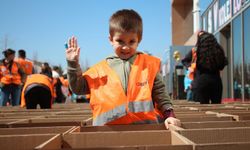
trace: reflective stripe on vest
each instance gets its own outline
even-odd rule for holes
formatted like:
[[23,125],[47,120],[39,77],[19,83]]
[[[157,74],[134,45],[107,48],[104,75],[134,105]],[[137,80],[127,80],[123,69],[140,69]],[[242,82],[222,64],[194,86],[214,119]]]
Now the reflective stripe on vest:
[[128,107],[129,107],[129,111],[132,112],[136,113],[139,112],[149,112],[154,110],[154,106],[153,105],[152,100],[148,100],[150,101],[141,101],[129,102]]
[[107,112],[103,113],[95,118],[93,120],[93,124],[94,126],[103,125],[116,119],[126,115],[127,114],[126,111],[126,105],[123,105],[119,106]]
[[151,94],[155,77],[159,70],[160,66],[160,59],[147,55],[143,54],[138,54],[134,62],[131,66],[131,72],[130,70],[127,92],[127,96],[123,89],[119,78],[115,72],[109,67],[106,61],[102,61],[91,68],[86,72],[83,75],[87,81],[90,91],[90,104],[93,114],[93,125],[118,124],[129,124],[138,123],[157,122],[160,115],[156,110],[153,105]]
[[[94,125],[103,125],[116,119],[126,115],[127,114],[126,109],[126,104],[119,106],[107,112],[106,112],[99,116],[94,119],[93,124]],[[149,101],[142,101],[129,102],[128,106],[129,108],[129,112],[135,113],[142,112],[147,112],[154,111],[154,107],[152,102],[151,100]],[[144,123],[148,122],[153,123],[156,121],[148,120],[143,121],[133,122],[133,124],[140,124],[144,122]]]

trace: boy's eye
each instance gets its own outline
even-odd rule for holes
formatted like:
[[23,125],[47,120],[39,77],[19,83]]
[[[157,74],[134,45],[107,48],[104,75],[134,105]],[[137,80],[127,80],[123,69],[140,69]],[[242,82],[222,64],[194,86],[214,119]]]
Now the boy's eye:
[[135,42],[135,40],[131,40],[130,43],[130,44],[134,44]]
[[123,44],[123,41],[119,39],[117,40],[116,41],[121,44],[122,42]]

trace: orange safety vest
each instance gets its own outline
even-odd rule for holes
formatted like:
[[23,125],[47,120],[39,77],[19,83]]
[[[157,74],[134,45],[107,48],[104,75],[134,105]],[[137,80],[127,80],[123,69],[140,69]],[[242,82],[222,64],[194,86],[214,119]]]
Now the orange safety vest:
[[26,74],[27,75],[28,75],[32,74],[33,68],[33,63],[30,61],[26,59],[21,58],[17,58],[16,61],[19,63],[23,70]]
[[63,78],[64,77],[59,77],[60,80],[63,86],[68,87],[69,85],[68,80]]
[[93,125],[95,126],[115,124],[126,124],[149,123],[157,123],[160,116],[159,112],[154,107],[151,93],[153,86],[154,80],[159,70],[160,66],[160,59],[144,54],[138,54],[134,62],[131,67],[128,84],[127,93],[126,95],[123,89],[119,78],[115,72],[110,68],[106,61],[103,61],[97,64],[86,72],[83,75],[87,81],[90,91],[90,104],[93,114]]
[[189,68],[189,72],[190,71],[188,75],[188,77],[192,80],[194,80],[194,74],[196,70],[196,65],[197,57],[197,53],[195,48],[192,48],[192,59],[191,64]]
[[19,69],[17,62],[14,61],[11,68],[11,71],[9,71],[9,70],[6,66],[2,64],[1,66],[0,64],[0,71],[1,77],[0,82],[4,84],[17,84],[17,85],[21,84],[21,76],[18,71]]
[[88,101],[90,98],[90,94],[85,94],[85,97]]
[[[47,76],[42,74],[33,74],[28,76],[27,75],[27,79],[23,88],[21,96],[21,107],[25,107],[26,105],[25,99],[25,95],[24,94],[27,87],[32,84],[41,84],[46,86],[50,89],[51,93],[51,95],[53,95],[53,87],[51,79]],[[52,103],[53,97],[52,97],[51,101],[51,105]]]

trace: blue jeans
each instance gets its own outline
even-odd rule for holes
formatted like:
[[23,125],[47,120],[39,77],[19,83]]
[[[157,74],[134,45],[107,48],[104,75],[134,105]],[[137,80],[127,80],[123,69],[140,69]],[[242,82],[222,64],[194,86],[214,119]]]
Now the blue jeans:
[[8,85],[4,85],[1,90],[0,106],[6,106],[7,102],[9,101],[12,106],[16,106],[20,104],[21,90],[21,86],[19,85],[14,84],[10,84]]
[[186,91],[186,99],[189,101],[193,101],[193,98],[192,91],[189,87]]

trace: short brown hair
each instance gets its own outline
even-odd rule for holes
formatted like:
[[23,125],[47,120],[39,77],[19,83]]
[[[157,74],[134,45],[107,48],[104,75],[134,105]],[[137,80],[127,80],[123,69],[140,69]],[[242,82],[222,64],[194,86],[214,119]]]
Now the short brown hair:
[[110,18],[109,23],[109,32],[112,37],[114,33],[115,32],[132,32],[137,33],[139,41],[140,42],[142,38],[142,32],[143,28],[142,23],[142,19],[139,14],[135,11],[131,9],[121,9],[123,10],[119,10],[113,14]]

